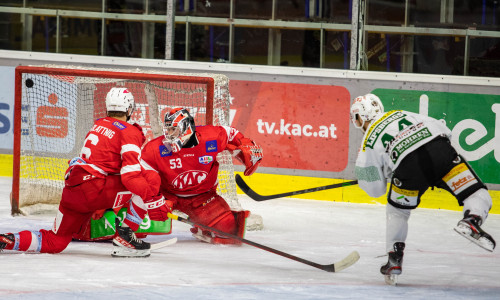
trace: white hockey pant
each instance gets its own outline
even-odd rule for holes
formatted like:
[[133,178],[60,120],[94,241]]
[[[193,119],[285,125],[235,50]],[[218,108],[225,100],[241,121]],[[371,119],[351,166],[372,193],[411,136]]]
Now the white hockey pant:
[[408,220],[411,213],[411,209],[400,209],[395,207],[390,204],[386,204],[386,249],[388,253],[394,250],[393,247],[394,243],[399,242],[405,242],[407,237],[408,229]]
[[464,214],[468,209],[470,214],[477,215],[481,217],[483,222],[485,221],[492,206],[492,199],[490,195],[486,189],[483,188],[478,190],[474,193],[464,200],[464,204],[463,208]]

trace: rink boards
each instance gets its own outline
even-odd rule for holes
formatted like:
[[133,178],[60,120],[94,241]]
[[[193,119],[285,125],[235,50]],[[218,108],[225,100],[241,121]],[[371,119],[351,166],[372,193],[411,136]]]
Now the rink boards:
[[[256,173],[249,177],[243,176],[241,172],[237,172],[242,176],[247,184],[258,193],[262,195],[268,195],[288,192],[328,185],[344,182],[343,179],[322,178],[314,177],[297,176],[270,174]],[[372,198],[368,195],[356,185],[345,187],[332,189],[292,196],[292,198],[296,198],[336,202],[359,203],[363,203],[379,205],[384,205],[387,203],[385,195],[378,198]],[[452,195],[441,189],[429,189],[423,196],[419,207],[424,208],[453,210],[457,211],[461,211],[461,209]],[[12,155],[0,154],[0,176],[12,176]],[[500,191],[494,190],[489,191],[493,199],[493,206],[490,213],[496,214],[500,214]],[[238,187],[238,194],[243,193]]]

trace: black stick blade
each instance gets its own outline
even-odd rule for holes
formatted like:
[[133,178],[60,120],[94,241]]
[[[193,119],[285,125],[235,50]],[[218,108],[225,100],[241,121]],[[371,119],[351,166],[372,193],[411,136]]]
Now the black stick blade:
[[347,186],[354,185],[358,183],[355,179],[354,181],[350,181],[329,185],[312,188],[301,190],[270,195],[261,195],[256,192],[249,187],[239,174],[235,174],[235,179],[236,183],[241,190],[251,198],[256,201],[262,201],[291,196],[293,196],[306,193],[310,193],[325,190],[337,188]]

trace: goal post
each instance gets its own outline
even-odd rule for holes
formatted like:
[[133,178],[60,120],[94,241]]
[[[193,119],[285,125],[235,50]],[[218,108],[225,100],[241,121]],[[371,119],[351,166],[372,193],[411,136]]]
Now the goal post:
[[[13,175],[11,199],[12,214],[29,214],[40,210],[44,210],[44,206],[55,206],[59,203],[68,160],[79,155],[83,141],[95,120],[106,116],[105,97],[110,88],[116,86],[127,87],[134,96],[136,108],[130,120],[141,125],[148,141],[163,134],[163,117],[172,107],[181,106],[188,108],[193,116],[197,125],[230,125],[230,110],[229,81],[226,75],[204,73],[200,74],[178,73],[134,69],[130,70],[121,70],[60,66],[50,66],[18,66],[15,71],[14,139],[13,156]],[[218,193],[225,199],[233,210],[242,210],[237,197],[232,158],[228,151],[223,151],[217,158],[220,164]]]

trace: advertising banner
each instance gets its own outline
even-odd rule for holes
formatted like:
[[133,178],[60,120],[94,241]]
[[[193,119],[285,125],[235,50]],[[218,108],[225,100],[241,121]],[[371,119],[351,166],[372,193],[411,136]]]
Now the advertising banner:
[[0,98],[0,149],[12,150],[13,146],[13,135],[14,101],[14,81],[15,67],[6,67],[0,66],[0,85],[1,89]]
[[469,162],[479,177],[486,183],[500,184],[500,95],[485,95],[461,93],[438,92],[407,90],[375,89],[371,92],[380,97],[386,111],[400,109],[427,115],[434,118],[443,120],[452,131],[452,143],[457,149]]
[[[22,106],[21,111],[21,136],[24,149],[31,149],[36,152],[63,153],[70,153],[75,146],[76,128],[76,108],[75,104],[76,86],[72,84],[48,76],[31,74],[23,88],[23,97],[30,97],[31,101],[24,100],[23,103],[31,103]],[[47,86],[60,86],[60,88],[55,92],[47,88]],[[55,143],[52,141],[57,141],[57,148]]]
[[350,94],[345,87],[339,86],[247,81],[231,80],[230,85],[231,95],[233,99],[231,107],[234,111],[232,126],[241,131],[244,135],[253,139],[263,147],[265,158],[260,166],[264,167],[297,169],[319,171],[340,172],[346,168],[348,161],[348,153]]

